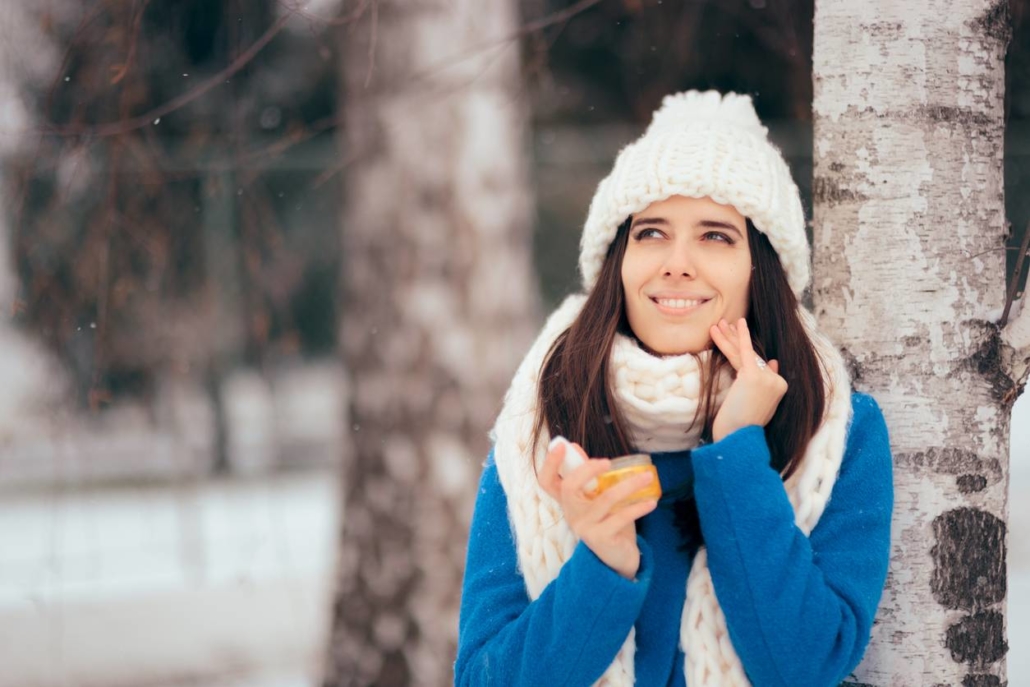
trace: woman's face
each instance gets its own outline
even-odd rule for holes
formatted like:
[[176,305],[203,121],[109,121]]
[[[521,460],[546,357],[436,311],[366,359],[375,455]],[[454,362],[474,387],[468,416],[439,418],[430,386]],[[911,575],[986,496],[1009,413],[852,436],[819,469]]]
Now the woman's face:
[[653,203],[633,217],[621,270],[629,325],[640,342],[654,353],[668,355],[699,352],[711,346],[709,327],[724,318],[731,323],[746,315],[751,264],[745,217],[731,206],[718,204],[714,200],[675,196]]

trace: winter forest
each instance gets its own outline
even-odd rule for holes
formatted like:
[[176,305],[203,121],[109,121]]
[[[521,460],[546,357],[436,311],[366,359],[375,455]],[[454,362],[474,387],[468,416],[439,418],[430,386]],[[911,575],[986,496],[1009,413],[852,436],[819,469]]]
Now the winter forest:
[[580,287],[579,242],[591,197],[621,148],[641,134],[664,95],[690,89],[748,93],[800,189],[812,259],[805,305],[843,353],[854,388],[876,398],[889,428],[895,491],[888,578],[864,658],[843,684],[855,687],[1030,685],[1030,553],[1030,400],[1022,394],[1030,371],[1030,309],[1024,306],[1030,243],[1030,0],[416,0],[3,0],[0,17],[0,687],[391,687],[452,685],[469,526],[492,427],[510,380],[548,313]]

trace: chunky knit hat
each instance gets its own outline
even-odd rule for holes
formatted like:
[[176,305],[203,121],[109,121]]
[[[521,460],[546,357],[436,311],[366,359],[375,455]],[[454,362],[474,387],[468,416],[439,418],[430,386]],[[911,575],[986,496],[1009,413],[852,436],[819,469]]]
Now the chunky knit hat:
[[730,93],[688,91],[666,96],[643,136],[621,150],[610,174],[600,183],[591,204],[581,240],[580,267],[585,289],[589,291],[595,284],[608,249],[623,221],[652,203],[677,195],[701,198],[708,197],[719,203],[731,205],[767,236],[778,255],[794,292],[799,297],[809,281],[809,251],[799,191],[779,150],[770,143],[749,96]]

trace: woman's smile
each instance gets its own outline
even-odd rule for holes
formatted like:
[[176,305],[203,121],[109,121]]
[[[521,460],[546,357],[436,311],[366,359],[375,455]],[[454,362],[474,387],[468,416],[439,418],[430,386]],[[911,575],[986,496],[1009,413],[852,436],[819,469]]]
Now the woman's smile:
[[691,314],[710,301],[711,297],[704,297],[657,295],[651,295],[650,298],[660,312],[670,315],[687,315]]

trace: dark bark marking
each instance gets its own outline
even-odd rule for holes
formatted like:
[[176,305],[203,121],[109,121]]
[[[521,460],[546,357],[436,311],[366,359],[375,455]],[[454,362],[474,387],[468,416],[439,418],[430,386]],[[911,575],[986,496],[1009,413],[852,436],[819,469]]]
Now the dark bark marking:
[[854,354],[846,347],[841,347],[840,350],[849,375],[852,381],[853,385],[857,385],[861,380],[863,376],[863,367]]
[[962,687],[1003,687],[1000,678],[994,675],[980,674],[971,674],[963,677]]
[[[1002,659],[1008,651],[1008,646],[1004,636],[1003,617],[999,611],[986,611],[967,616],[947,629],[946,644],[954,661],[984,666]],[[971,675],[966,678],[980,677]],[[983,684],[977,681],[972,684]]]
[[830,171],[838,173],[844,171],[845,165],[840,162],[836,161],[830,163]]
[[1006,44],[1011,40],[1011,22],[1009,12],[1009,0],[996,0],[994,4],[984,13],[972,21],[973,29],[976,34],[984,34]]
[[970,108],[939,105],[933,105],[920,108],[916,111],[937,123],[955,123],[967,129],[974,129],[981,133],[986,134],[998,128],[1001,124],[1001,120]]
[[967,473],[971,465],[977,465],[981,462],[979,456],[975,453],[966,449],[932,447],[924,451],[901,453],[896,454],[895,463],[901,465],[908,465],[920,468],[928,468],[939,473],[954,475],[959,475]]
[[895,42],[909,38],[905,34],[905,27],[902,23],[898,22],[879,21],[863,25],[870,34],[875,34],[884,38],[880,52],[882,53],[887,50]]
[[[924,472],[930,472],[955,476],[960,490],[964,484],[968,486],[976,486],[977,482],[969,479],[973,477],[982,476],[988,484],[999,481],[1002,477],[1002,468],[999,459],[983,457],[976,453],[965,449],[931,447],[924,451],[906,452],[899,452],[894,455],[894,462],[896,466],[910,468]],[[966,478],[959,482],[962,477]]]
[[1006,554],[1005,543],[1006,523],[990,513],[979,509],[961,507],[944,513],[933,520],[933,527],[936,543],[931,549],[934,565],[931,581],[931,590],[938,603],[947,608],[976,611],[1003,600],[1006,593]]
[[964,365],[973,370],[987,381],[990,387],[991,399],[1001,404],[1006,411],[1013,404],[1015,399],[1012,391],[1015,384],[1006,372],[1002,364],[1002,348],[1003,344],[999,328],[994,323],[980,322],[981,326],[986,330],[986,335],[977,350],[964,361]]
[[821,176],[813,178],[813,195],[816,203],[822,203],[830,205],[837,205],[846,202],[858,202],[867,200],[867,196],[853,190],[841,187],[838,181],[829,177]]
[[983,491],[987,485],[987,478],[979,474],[965,474],[959,476],[956,481],[959,491],[963,494],[969,494]]

